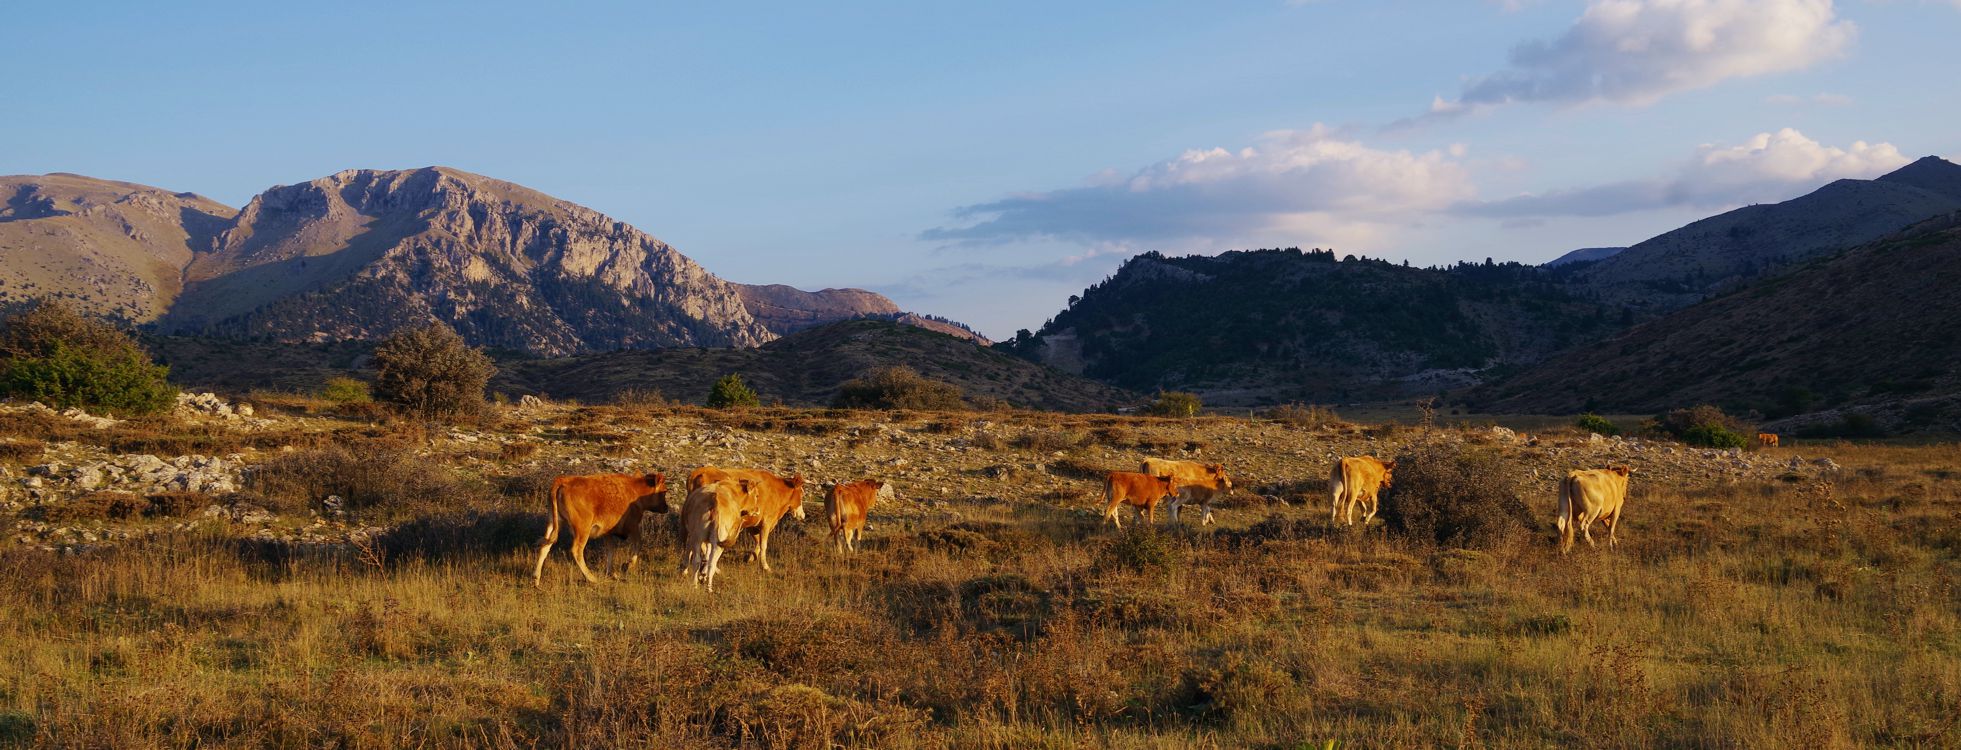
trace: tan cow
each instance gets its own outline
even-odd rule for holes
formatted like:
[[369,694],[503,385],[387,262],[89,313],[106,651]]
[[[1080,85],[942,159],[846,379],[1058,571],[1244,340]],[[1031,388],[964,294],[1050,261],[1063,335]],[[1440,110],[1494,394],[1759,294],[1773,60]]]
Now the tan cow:
[[1392,477],[1396,462],[1392,460],[1385,462],[1371,456],[1341,458],[1332,468],[1329,483],[1332,495],[1331,524],[1355,525],[1354,513],[1358,506],[1365,508],[1362,524],[1365,528],[1378,512],[1380,491],[1392,484]]
[[1757,433],[1756,438],[1757,443],[1762,447],[1779,447],[1780,443],[1779,435],[1772,433]]
[[830,523],[831,539],[839,553],[855,552],[865,529],[869,510],[878,499],[891,497],[893,493],[891,486],[887,482],[866,479],[854,482],[833,484],[826,490],[825,511]]
[[1170,476],[1174,482],[1173,496],[1169,505],[1171,522],[1177,522],[1181,505],[1198,501],[1202,507],[1201,526],[1213,523],[1213,501],[1232,493],[1233,482],[1222,464],[1206,464],[1190,461],[1147,458],[1142,463],[1141,472],[1154,476]]
[[690,473],[688,485],[691,492],[707,484],[728,479],[749,480],[751,487],[745,494],[743,528],[756,535],[756,555],[764,570],[771,571],[767,558],[768,540],[785,513],[790,513],[800,522],[806,519],[803,503],[804,478],[799,474],[786,480],[770,472],[754,469],[703,466]]
[[1597,520],[1603,520],[1609,532],[1610,546],[1617,546],[1616,534],[1626,496],[1631,467],[1618,466],[1607,469],[1575,470],[1560,482],[1556,523],[1560,533],[1560,548],[1563,555],[1572,548],[1576,528],[1583,535],[1590,546],[1594,546],[1589,527]]
[[1162,500],[1175,492],[1175,483],[1172,477],[1120,471],[1106,473],[1106,510],[1103,517],[1121,529],[1118,509],[1127,504],[1135,507],[1140,517],[1155,524],[1155,509]]
[[719,568],[719,562],[723,552],[734,545],[745,522],[753,514],[743,507],[752,488],[751,480],[737,479],[712,482],[694,489],[689,493],[680,518],[686,542],[686,554],[683,571],[696,586],[705,584],[708,592],[713,593],[713,579]]
[[[588,542],[595,536],[616,536],[637,542],[643,512],[667,513],[665,476],[657,472],[643,475],[620,475],[560,476],[555,478],[550,489],[548,511],[550,516],[534,571],[534,585],[541,586],[542,569],[552,547],[558,539],[561,527],[569,528],[573,535],[571,553],[580,571],[589,582],[597,583],[598,579],[588,568],[584,554]],[[629,573],[639,559],[639,551],[636,547],[628,566]]]

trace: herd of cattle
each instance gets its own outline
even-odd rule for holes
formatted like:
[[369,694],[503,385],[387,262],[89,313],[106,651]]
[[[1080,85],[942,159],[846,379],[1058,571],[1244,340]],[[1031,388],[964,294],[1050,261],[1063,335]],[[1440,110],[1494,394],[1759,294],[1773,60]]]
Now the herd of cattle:
[[[684,550],[683,573],[711,592],[721,556],[746,533],[755,537],[755,559],[769,572],[768,544],[771,533],[786,514],[804,521],[803,494],[806,480],[799,474],[787,479],[764,470],[703,466],[688,474],[686,499],[679,514]],[[658,472],[642,475],[557,476],[550,487],[549,518],[534,570],[534,585],[542,585],[543,566],[562,529],[571,530],[571,555],[588,582],[599,582],[586,563],[584,549],[595,536],[636,539],[645,513],[668,513],[666,476]],[[1148,458],[1137,472],[1115,471],[1106,474],[1104,518],[1121,530],[1120,509],[1130,505],[1139,517],[1154,523],[1158,504],[1168,501],[1171,522],[1177,522],[1180,507],[1194,502],[1201,507],[1201,526],[1213,523],[1213,502],[1232,493],[1233,483],[1223,464]],[[1570,551],[1576,531],[1592,546],[1590,526],[1603,521],[1613,546],[1632,468],[1574,470],[1561,480],[1558,491],[1557,524],[1562,554]],[[1380,492],[1391,485],[1396,462],[1361,456],[1338,459],[1328,480],[1332,495],[1331,524],[1353,525],[1359,509],[1364,527],[1377,515]],[[834,483],[825,489],[825,508],[833,543],[839,553],[855,552],[874,502],[892,496],[892,486],[880,480]],[[640,561],[636,549],[627,566],[629,571]]]

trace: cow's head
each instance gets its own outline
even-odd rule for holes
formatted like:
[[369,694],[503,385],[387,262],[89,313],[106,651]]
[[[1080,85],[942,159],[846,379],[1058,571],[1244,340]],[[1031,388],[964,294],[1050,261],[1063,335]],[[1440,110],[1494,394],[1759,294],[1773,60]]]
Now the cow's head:
[[1630,476],[1632,472],[1632,467],[1627,465],[1613,466],[1610,470],[1624,477]]
[[1217,480],[1218,489],[1228,491],[1232,489],[1232,482],[1225,469],[1224,464],[1210,464],[1205,467],[1208,474]]
[[793,476],[787,483],[790,490],[789,500],[793,516],[801,523],[806,518],[803,506],[803,495],[805,480],[800,473]]
[[1397,463],[1394,459],[1382,462],[1383,469],[1382,486],[1387,488],[1392,484],[1393,472]]
[[1155,476],[1154,479],[1159,483],[1161,493],[1165,495],[1176,494],[1177,488],[1175,477],[1171,475]]
[[650,504],[649,510],[658,513],[668,513],[670,509],[667,498],[667,488],[664,475],[659,472],[647,473],[643,478],[643,482],[650,488],[649,495],[654,498],[654,502]]

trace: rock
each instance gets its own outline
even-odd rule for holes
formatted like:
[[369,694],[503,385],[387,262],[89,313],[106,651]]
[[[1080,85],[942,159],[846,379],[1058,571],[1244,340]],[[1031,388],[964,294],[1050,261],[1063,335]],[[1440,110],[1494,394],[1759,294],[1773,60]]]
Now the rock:
[[542,408],[546,406],[546,402],[542,399],[534,395],[527,394],[520,397],[517,402],[518,407],[523,409]]
[[1490,433],[1494,436],[1503,440],[1517,440],[1517,433],[1511,429],[1500,426],[1491,426]]
[[255,410],[253,406],[248,403],[240,403],[235,406],[235,410],[238,415],[244,417],[250,417],[254,416]]
[[1587,440],[1589,444],[1600,444],[1605,442],[1605,438],[1601,435],[1597,433],[1589,433]]
[[1811,461],[1814,465],[1824,470],[1835,472],[1842,468],[1836,462],[1829,458],[1822,457]]

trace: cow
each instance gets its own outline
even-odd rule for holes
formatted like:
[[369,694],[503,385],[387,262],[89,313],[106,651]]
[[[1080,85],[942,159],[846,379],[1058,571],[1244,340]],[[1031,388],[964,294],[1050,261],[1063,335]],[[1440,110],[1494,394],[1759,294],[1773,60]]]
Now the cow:
[[825,511],[831,527],[831,539],[839,553],[856,552],[858,543],[862,538],[869,510],[878,499],[891,497],[894,491],[888,482],[867,479],[854,482],[833,484],[826,490]]
[[750,512],[743,517],[743,530],[756,534],[756,556],[766,573],[772,571],[767,560],[768,539],[786,512],[792,515],[801,523],[806,518],[803,503],[804,478],[799,474],[786,480],[773,473],[755,469],[727,468],[703,466],[690,473],[688,484],[690,492],[707,484],[728,479],[748,479],[751,487],[744,495],[744,510]]
[[1560,549],[1562,554],[1568,553],[1572,547],[1576,528],[1590,546],[1595,544],[1590,535],[1590,526],[1597,520],[1603,520],[1609,532],[1610,546],[1617,546],[1617,531],[1626,496],[1631,467],[1617,466],[1607,469],[1574,470],[1560,481],[1556,522],[1560,535]]
[[1141,472],[1153,476],[1170,476],[1174,481],[1173,496],[1169,505],[1171,522],[1177,523],[1181,506],[1190,502],[1199,502],[1202,507],[1201,527],[1213,523],[1213,501],[1233,491],[1233,485],[1230,477],[1222,464],[1203,464],[1199,462],[1148,458],[1142,462]]
[[1756,438],[1757,444],[1762,447],[1780,447],[1780,442],[1779,434],[1771,433],[1757,433]]
[[680,518],[686,546],[683,572],[696,585],[705,585],[708,592],[713,594],[713,581],[723,552],[734,545],[746,520],[753,516],[753,512],[744,508],[752,488],[752,482],[745,478],[711,482],[691,490],[684,504]]
[[1175,482],[1170,475],[1156,476],[1144,473],[1115,471],[1106,473],[1106,510],[1103,517],[1121,529],[1118,510],[1126,504],[1136,507],[1139,516],[1155,524],[1155,509],[1162,500],[1175,492]]
[[1331,524],[1355,525],[1354,514],[1358,505],[1364,508],[1362,524],[1365,528],[1379,511],[1379,496],[1381,489],[1391,486],[1396,460],[1383,461],[1372,456],[1340,458],[1332,468],[1329,483],[1332,496]]
[[[554,479],[549,491],[548,511],[549,518],[534,571],[534,585],[542,587],[542,570],[551,549],[558,539],[562,527],[570,529],[572,534],[571,554],[581,572],[589,582],[598,583],[599,579],[588,568],[584,555],[585,547],[594,536],[618,536],[632,541],[638,538],[643,512],[668,513],[664,474],[656,472],[643,475],[618,475],[559,476]],[[640,560],[637,547],[627,567],[629,572]]]

